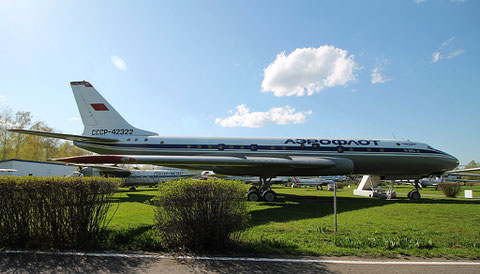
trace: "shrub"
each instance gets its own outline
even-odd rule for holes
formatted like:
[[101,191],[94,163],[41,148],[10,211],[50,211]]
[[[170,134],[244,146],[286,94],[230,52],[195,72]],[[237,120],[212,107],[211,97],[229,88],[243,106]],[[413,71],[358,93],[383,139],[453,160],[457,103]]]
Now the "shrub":
[[342,189],[348,185],[348,183],[346,182],[336,182],[337,188],[337,189],[341,190],[339,189]]
[[459,193],[461,188],[461,185],[458,183],[440,183],[439,185],[443,192],[447,197],[451,197],[455,198]]
[[156,225],[162,239],[168,248],[178,249],[183,247],[192,251],[203,250],[209,250],[225,248],[229,242],[233,233],[244,228],[246,224],[248,215],[245,195],[247,191],[246,185],[238,181],[217,180],[201,181],[191,179],[174,181],[163,184],[159,190],[159,195],[155,198],[155,202],[158,207],[156,211]]
[[0,245],[11,247],[33,247],[76,248],[87,247],[99,239],[106,225],[106,215],[110,205],[110,200],[119,183],[117,179],[96,178],[92,177],[78,178],[48,177],[0,177]]

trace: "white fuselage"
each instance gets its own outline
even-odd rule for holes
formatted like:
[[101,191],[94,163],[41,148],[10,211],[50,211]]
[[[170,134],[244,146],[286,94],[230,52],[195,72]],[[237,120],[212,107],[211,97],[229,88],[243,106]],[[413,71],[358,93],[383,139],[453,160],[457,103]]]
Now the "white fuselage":
[[[336,172],[325,172],[305,169],[289,172],[283,171],[275,174],[279,176],[288,176],[293,175],[302,176],[356,174],[374,174],[399,178],[404,175],[424,176],[449,170],[458,165],[458,159],[444,152],[434,149],[426,144],[404,140],[358,139],[308,138],[225,138],[191,137],[134,136],[113,136],[101,136],[119,139],[119,142],[110,143],[74,142],[80,147],[102,154],[125,155],[192,155],[210,156],[261,157],[291,158],[300,159],[304,157],[330,157],[336,159],[350,159],[353,163],[353,170],[346,172],[347,167]],[[237,169],[221,168],[213,169],[216,173],[246,175],[255,174],[247,171],[242,173]]]

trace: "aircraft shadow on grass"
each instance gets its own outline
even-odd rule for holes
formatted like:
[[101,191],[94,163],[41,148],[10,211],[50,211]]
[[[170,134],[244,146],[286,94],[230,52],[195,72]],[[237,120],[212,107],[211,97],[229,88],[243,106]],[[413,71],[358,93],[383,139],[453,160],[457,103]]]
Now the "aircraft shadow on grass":
[[[303,195],[293,194],[285,194],[279,193],[277,201],[272,203],[258,202],[259,205],[268,207],[250,211],[251,219],[249,223],[251,227],[260,225],[271,222],[286,222],[306,219],[319,218],[333,214],[333,197]],[[356,197],[337,197],[337,212],[339,213],[374,207],[379,207],[392,204],[473,204],[480,205],[480,200],[469,200],[433,198],[426,197],[418,201],[412,201],[402,197],[391,200],[386,200],[374,198]],[[147,194],[143,194],[141,189],[134,192],[122,193],[118,196],[113,198],[113,203],[147,203],[156,195]],[[150,190],[142,190],[144,191],[152,191]]]
[[145,203],[145,202],[150,200],[156,196],[154,195],[149,194],[133,193],[121,193],[120,196],[115,197],[111,198],[113,203],[119,203],[117,202],[124,203],[136,203],[134,202],[141,203]]
[[[278,194],[276,203],[261,203],[261,205],[269,207],[256,210],[250,211],[251,217],[250,226],[252,227],[272,222],[285,222],[324,217],[333,214],[333,197],[324,197],[302,195],[282,194]],[[407,198],[396,198],[393,200],[385,200],[376,198],[354,197],[337,197],[337,213],[341,213],[345,212],[374,207],[379,207],[393,204],[475,204],[480,205],[480,200],[465,200],[433,198],[423,198],[418,201],[412,201]]]

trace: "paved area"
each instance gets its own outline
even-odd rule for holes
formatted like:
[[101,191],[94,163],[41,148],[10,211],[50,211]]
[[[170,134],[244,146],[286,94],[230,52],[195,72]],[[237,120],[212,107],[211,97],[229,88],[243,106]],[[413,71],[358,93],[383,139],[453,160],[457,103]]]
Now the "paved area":
[[[0,253],[0,273],[7,273],[274,273],[378,273],[480,273],[480,260],[469,265],[462,264],[450,265],[434,264],[446,260],[436,260],[432,259],[424,260],[409,260],[401,259],[397,260],[385,259],[365,259],[353,257],[305,258],[277,258],[270,258],[265,261],[231,260],[201,258],[199,259],[191,258],[183,259],[170,256],[135,257],[127,256],[123,257],[115,256],[88,256],[80,254],[74,255],[38,254],[11,254]],[[422,264],[401,264],[410,263],[414,261]],[[459,263],[472,263],[464,261]],[[451,263],[456,261],[447,261]]]

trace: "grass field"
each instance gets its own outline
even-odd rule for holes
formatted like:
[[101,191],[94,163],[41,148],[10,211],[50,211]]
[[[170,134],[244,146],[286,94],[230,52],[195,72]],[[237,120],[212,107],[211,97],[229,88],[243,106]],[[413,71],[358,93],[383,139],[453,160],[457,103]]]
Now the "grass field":
[[[398,197],[391,201],[354,196],[353,189],[346,188],[338,191],[338,232],[334,233],[332,192],[317,190],[313,188],[291,188],[278,186],[274,188],[278,195],[278,201],[274,203],[247,202],[251,217],[247,229],[239,233],[235,253],[310,255],[355,255],[388,256],[408,255],[432,257],[459,258],[480,258],[480,200],[441,197],[442,192],[432,187],[422,190],[422,200],[415,202],[407,200],[406,193],[413,187],[409,186],[397,186]],[[156,237],[153,228],[154,207],[147,202],[156,195],[157,189],[141,188],[134,192],[124,191],[116,194],[117,203],[109,210],[112,217],[108,228],[113,232],[110,237],[109,248],[143,250],[162,250],[160,240]],[[480,197],[480,186],[461,189],[473,189],[475,197]]]

